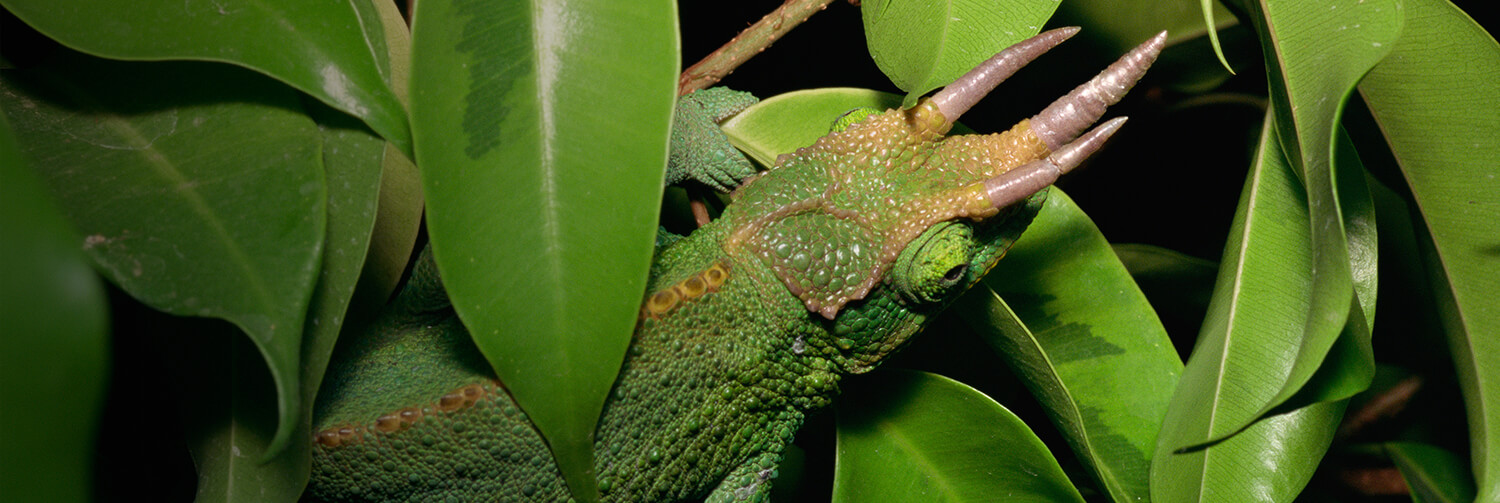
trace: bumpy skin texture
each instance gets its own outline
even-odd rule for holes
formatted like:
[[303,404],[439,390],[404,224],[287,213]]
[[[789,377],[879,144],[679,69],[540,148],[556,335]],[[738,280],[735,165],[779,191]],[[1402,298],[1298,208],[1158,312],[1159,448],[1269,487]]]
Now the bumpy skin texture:
[[745,156],[732,146],[717,124],[759,101],[751,94],[722,87],[717,87],[696,91],[680,98],[674,116],[669,160],[665,178],[667,184],[671,185],[690,179],[695,180],[722,192],[727,192],[737,187],[742,180],[755,172],[755,168]]
[[[1024,122],[1003,134],[944,138],[947,127],[935,107],[926,102],[909,111],[885,111],[845,125],[765,172],[743,181],[721,218],[681,239],[665,239],[656,256],[636,333],[596,432],[595,464],[603,501],[764,501],[781,455],[808,411],[825,405],[837,394],[840,375],[867,371],[913,336],[930,317],[989,270],[1040,209],[1044,193],[1007,209],[976,209],[968,186],[1049,153]],[[371,336],[342,350],[320,401],[311,496],[329,501],[566,501],[568,491],[539,436],[486,367],[443,296],[435,269],[424,259],[403,294],[376,324]]]

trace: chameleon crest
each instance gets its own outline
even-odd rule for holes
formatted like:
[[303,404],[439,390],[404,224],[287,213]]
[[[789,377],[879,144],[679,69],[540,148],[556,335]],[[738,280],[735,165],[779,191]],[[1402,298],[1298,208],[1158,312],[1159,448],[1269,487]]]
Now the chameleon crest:
[[[602,501],[766,501],[781,455],[809,410],[828,405],[843,374],[865,372],[898,348],[953,299],[987,273],[1040,209],[1047,186],[1100,147],[1124,120],[1114,119],[1082,135],[1143,74],[1162,46],[1164,34],[1147,42],[1037,115],[998,135],[945,136],[960,115],[1014,71],[1078,31],[1071,27],[1044,33],[1001,52],[912,110],[858,111],[840,120],[826,137],[779,160],[775,168],[742,180],[744,167],[717,143],[704,155],[673,154],[674,159],[705,159],[715,166],[680,166],[673,179],[689,177],[718,188],[738,187],[722,216],[684,237],[662,236],[632,342],[596,430],[593,464]],[[565,501],[571,496],[540,435],[482,359],[446,300],[435,266],[424,253],[403,292],[375,324],[372,334],[340,350],[318,401],[311,498],[335,501]],[[754,99],[720,92],[688,103],[702,108],[678,123],[722,119],[718,103],[741,108]]]

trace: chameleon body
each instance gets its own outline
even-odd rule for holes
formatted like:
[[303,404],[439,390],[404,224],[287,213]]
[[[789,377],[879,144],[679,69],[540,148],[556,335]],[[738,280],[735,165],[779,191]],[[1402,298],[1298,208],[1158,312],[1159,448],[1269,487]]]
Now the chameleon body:
[[[602,501],[764,501],[781,455],[808,411],[828,404],[837,393],[840,376],[867,371],[906,342],[949,302],[989,271],[1038,211],[1046,193],[1030,189],[994,203],[994,184],[1061,158],[1064,171],[1088,153],[1053,146],[1027,121],[996,135],[943,137],[955,118],[953,98],[942,93],[910,109],[861,114],[857,121],[840,121],[827,136],[781,160],[769,171],[749,177],[736,165],[681,171],[712,186],[739,186],[720,218],[684,237],[664,235],[657,250],[634,337],[596,431],[595,466]],[[435,266],[424,252],[404,290],[376,323],[372,334],[343,349],[319,403],[311,498],[331,501],[568,501],[571,496],[541,437],[492,374],[446,300]],[[1113,129],[1078,140],[1091,152]],[[726,114],[709,105],[698,120],[719,120]]]

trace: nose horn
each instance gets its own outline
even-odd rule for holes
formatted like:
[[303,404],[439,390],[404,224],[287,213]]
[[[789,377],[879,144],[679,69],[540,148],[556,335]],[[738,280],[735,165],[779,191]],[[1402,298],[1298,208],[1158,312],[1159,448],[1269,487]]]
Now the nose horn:
[[994,55],[930,98],[938,108],[948,125],[953,124],[959,117],[998,85],[1034,59],[1058,45],[1078,32],[1079,27],[1065,27],[1044,32],[1009,47]]
[[1031,129],[1054,152],[1062,145],[1074,139],[1103,115],[1107,107],[1119,101],[1147,71],[1159,54],[1165,41],[1168,32],[1164,31],[1133,49],[1092,79],[1051,104],[1030,120]]

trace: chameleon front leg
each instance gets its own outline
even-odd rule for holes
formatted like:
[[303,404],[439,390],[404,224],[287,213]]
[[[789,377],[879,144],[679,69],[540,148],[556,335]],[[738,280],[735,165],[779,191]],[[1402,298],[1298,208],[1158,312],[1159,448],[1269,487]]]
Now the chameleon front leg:
[[716,488],[705,498],[705,503],[734,503],[749,502],[760,503],[769,501],[771,489],[771,479],[777,477],[782,448],[778,448],[759,455],[748,460],[732,470]]
[[695,92],[679,98],[675,112],[671,136],[671,147],[666,178],[667,185],[677,184],[688,179],[695,180],[722,192],[727,192],[737,187],[742,180],[755,173],[755,168],[746,157],[734,147],[720,129],[718,123],[758,102],[751,94],[720,87]]

